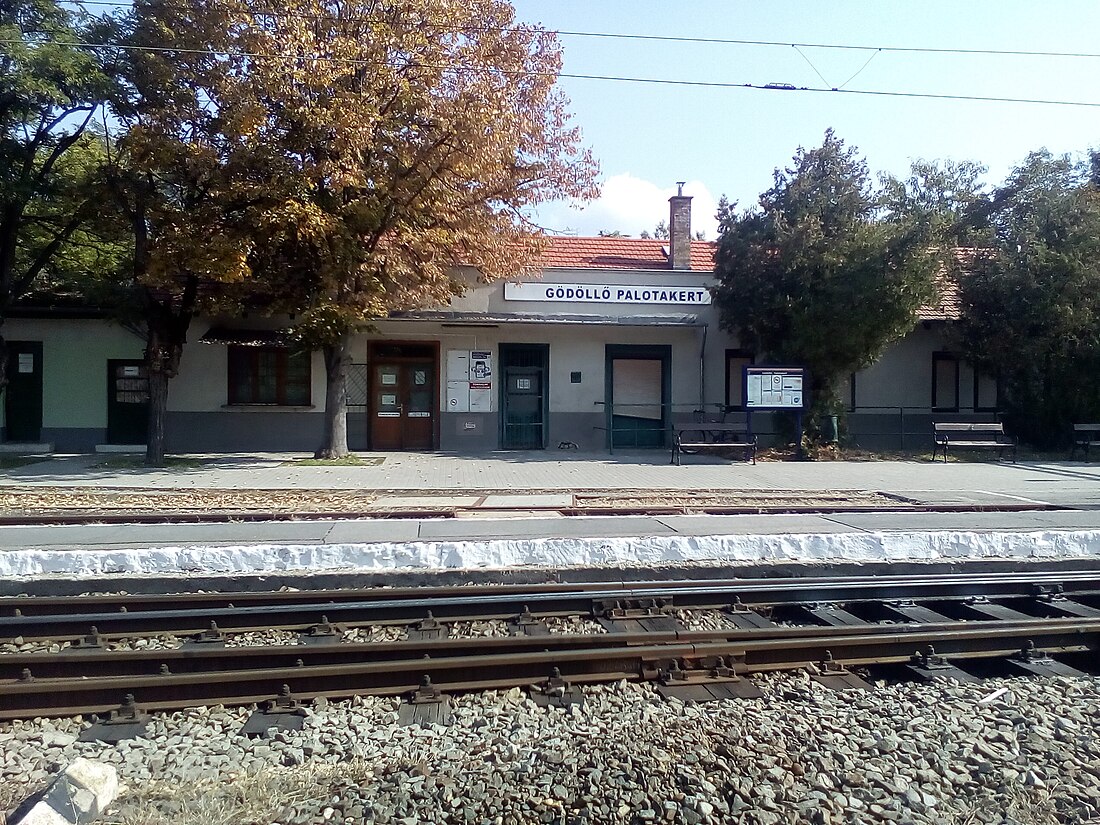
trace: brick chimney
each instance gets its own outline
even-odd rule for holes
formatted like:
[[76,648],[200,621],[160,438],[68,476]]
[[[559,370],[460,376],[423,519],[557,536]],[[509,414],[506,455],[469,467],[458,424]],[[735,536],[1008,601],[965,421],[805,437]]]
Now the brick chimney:
[[691,270],[691,196],[684,196],[682,192],[685,181],[677,182],[678,193],[669,199],[670,207],[669,235],[670,261],[673,270]]

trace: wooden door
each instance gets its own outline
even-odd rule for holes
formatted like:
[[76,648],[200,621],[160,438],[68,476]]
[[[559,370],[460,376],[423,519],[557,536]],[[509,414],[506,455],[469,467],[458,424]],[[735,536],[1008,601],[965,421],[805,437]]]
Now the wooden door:
[[371,371],[370,413],[372,450],[429,450],[434,448],[436,409],[436,364],[434,358],[383,358],[374,360]]

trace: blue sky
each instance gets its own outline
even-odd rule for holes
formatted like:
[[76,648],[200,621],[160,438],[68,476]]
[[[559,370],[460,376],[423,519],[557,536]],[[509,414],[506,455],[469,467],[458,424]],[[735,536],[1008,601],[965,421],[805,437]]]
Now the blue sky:
[[[1032,149],[1077,153],[1100,146],[1100,108],[738,89],[694,88],[565,78],[560,81],[586,140],[600,162],[605,194],[581,213],[562,204],[544,207],[537,217],[548,229],[590,234],[603,229],[635,234],[667,217],[667,199],[677,180],[689,180],[688,193],[695,195],[694,224],[714,238],[713,204],[721,194],[746,205],[771,184],[772,170],[787,163],[798,146],[818,146],[827,127],[861,151],[873,170],[904,174],[913,158],[977,160],[989,167],[988,181],[995,184]],[[561,30],[855,45],[1100,53],[1100,4],[1093,0],[877,2],[849,0],[756,3],[712,0],[514,0],[518,20]],[[612,40],[562,36],[565,73],[820,87],[841,85],[865,63],[872,52],[802,48],[813,67],[795,48]],[[844,88],[1100,102],[1100,59],[903,53],[881,52]]]

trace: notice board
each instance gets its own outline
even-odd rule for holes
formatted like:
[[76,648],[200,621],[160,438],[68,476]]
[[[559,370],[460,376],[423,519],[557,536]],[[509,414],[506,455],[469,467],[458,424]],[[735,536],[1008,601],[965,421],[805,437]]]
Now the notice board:
[[800,367],[785,367],[746,365],[744,369],[744,396],[746,409],[799,410],[804,408],[806,402],[805,387],[805,369]]

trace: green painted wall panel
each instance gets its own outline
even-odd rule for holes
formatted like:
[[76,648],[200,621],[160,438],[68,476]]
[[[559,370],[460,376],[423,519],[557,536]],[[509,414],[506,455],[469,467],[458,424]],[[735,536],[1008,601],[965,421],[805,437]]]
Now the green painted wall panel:
[[119,326],[91,320],[11,320],[4,324],[4,336],[10,340],[42,341],[44,377],[43,428],[106,428],[107,359],[141,359],[144,347],[143,340]]

